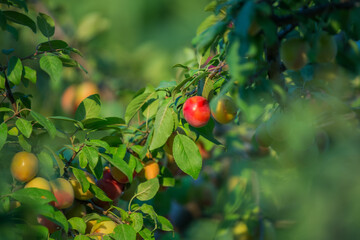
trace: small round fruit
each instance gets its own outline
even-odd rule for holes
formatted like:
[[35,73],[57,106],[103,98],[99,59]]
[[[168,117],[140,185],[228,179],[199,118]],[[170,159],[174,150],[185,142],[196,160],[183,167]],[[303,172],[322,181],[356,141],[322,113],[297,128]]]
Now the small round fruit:
[[51,187],[49,181],[41,177],[36,177],[27,183],[24,188],[37,188],[45,190],[51,191]]
[[103,173],[103,178],[98,181],[96,185],[105,192],[105,193],[110,199],[114,200],[118,198],[122,193],[124,188],[124,184],[117,182],[112,176],[109,168],[106,168]]
[[307,63],[308,61],[307,52],[308,52],[310,47],[309,47],[308,43],[301,39],[297,38],[293,38],[291,39],[286,40],[281,44],[280,51],[281,59],[286,67],[287,69],[294,70],[299,70],[304,67]]
[[99,89],[98,88],[94,83],[90,82],[84,82],[78,86],[76,90],[75,99],[75,108],[77,108],[84,99],[94,94],[98,94],[99,93]]
[[64,112],[69,114],[74,113],[76,109],[74,105],[74,101],[76,92],[76,88],[75,85],[72,85],[68,87],[64,92],[61,99],[61,106]]
[[38,171],[38,160],[36,156],[34,154],[26,152],[20,152],[15,154],[12,160],[11,165],[11,173],[14,178],[22,182],[27,182],[34,178],[36,175]]
[[336,41],[334,37],[325,32],[322,32],[317,40],[316,45],[316,61],[320,63],[330,62],[334,61],[335,58],[337,53],[337,46]]
[[217,122],[224,124],[231,122],[236,116],[237,111],[238,109],[235,103],[231,97],[225,95],[218,99],[219,100],[215,103],[214,103],[213,107],[211,110],[212,115]]
[[[82,191],[82,187],[80,183],[74,176],[70,177],[69,181],[73,188],[75,196],[76,199],[81,200],[88,200],[94,197],[93,193],[89,190],[88,189],[85,193]],[[88,172],[84,172],[86,176],[86,178],[90,183],[95,184],[95,180]]]
[[59,226],[45,217],[41,215],[40,214],[37,218],[38,223],[46,227],[47,228],[48,228],[50,234],[51,234],[61,229],[60,226]]
[[195,96],[186,100],[183,107],[183,114],[186,121],[192,126],[197,128],[202,127],[206,125],[210,118],[210,109],[208,101],[204,98],[200,96]]
[[150,161],[146,163],[143,170],[144,174],[144,177],[148,180],[152,179],[157,177],[160,171],[158,163],[154,161]]
[[66,179],[62,178],[57,178],[57,179],[50,181],[50,186],[51,184],[52,191],[57,201],[52,203],[56,208],[60,209],[64,209],[69,207],[73,205],[74,199],[74,191],[72,185]]
[[93,226],[90,233],[93,234],[99,234],[98,237],[98,239],[102,239],[101,236],[113,233],[114,230],[117,225],[115,222],[111,221],[104,221],[99,223],[98,223]]

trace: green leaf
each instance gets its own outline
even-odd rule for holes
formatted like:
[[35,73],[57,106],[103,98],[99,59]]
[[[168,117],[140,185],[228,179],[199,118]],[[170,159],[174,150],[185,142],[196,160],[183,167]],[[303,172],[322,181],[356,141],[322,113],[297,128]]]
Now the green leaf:
[[37,154],[37,155],[39,162],[39,175],[44,177],[47,179],[52,179],[56,176],[57,172],[56,168],[54,168],[54,163],[52,155],[48,152],[44,150]]
[[138,232],[142,229],[143,225],[143,216],[142,214],[137,212],[132,212],[134,213],[131,213],[130,217],[131,221],[131,225],[134,229],[137,233]]
[[31,122],[28,121],[22,118],[20,118],[16,120],[15,124],[20,131],[25,137],[29,138],[32,132],[32,127]]
[[156,115],[154,126],[154,133],[150,147],[150,151],[160,147],[164,145],[169,137],[172,133],[174,128],[174,121],[172,112],[172,108],[168,108],[171,102],[170,100],[166,105],[164,105],[161,107]]
[[45,42],[39,44],[37,48],[38,51],[49,51],[59,49],[64,49],[68,47],[68,44],[65,42],[61,40],[53,40]]
[[18,138],[19,143],[22,148],[26,151],[31,152],[31,150],[32,146],[27,142],[23,135],[19,135]]
[[88,162],[90,167],[90,168],[94,169],[96,166],[98,162],[99,158],[98,151],[92,147],[84,146],[79,155],[79,159],[80,158],[86,159],[84,161]]
[[143,183],[139,184],[136,193],[136,198],[140,200],[141,201],[146,201],[151,199],[155,196],[159,189],[159,187],[160,187],[158,178],[153,178]]
[[110,236],[116,240],[136,240],[136,233],[132,226],[130,226],[126,224],[120,224],[114,229],[114,233],[110,234],[112,235]]
[[198,148],[194,141],[185,135],[177,134],[174,139],[173,148],[173,155],[176,163],[180,169],[195,179],[197,179],[201,170],[202,166],[202,159]]
[[23,77],[26,79],[27,79],[33,83],[36,84],[37,78],[36,71],[33,69],[29,67],[25,66],[24,65],[23,71],[24,69],[24,73]]
[[17,200],[21,203],[32,204],[46,204],[52,201],[56,201],[55,197],[50,191],[42,189],[36,188],[24,188],[15,192],[10,195],[13,199]]
[[125,122],[128,124],[134,116],[142,107],[147,101],[156,96],[156,92],[145,92],[133,99],[129,104],[126,109],[125,116]]
[[6,142],[8,129],[6,123],[1,123],[0,126],[0,150],[1,150],[5,143]]
[[7,76],[9,81],[16,85],[20,84],[22,75],[23,67],[22,63],[20,59],[14,56],[12,56],[9,61],[8,63]]
[[41,32],[45,37],[49,38],[54,35],[55,29],[55,23],[53,19],[49,16],[43,13],[39,13],[39,16],[37,16],[37,23],[38,27]]
[[141,237],[145,240],[151,240],[155,239],[153,235],[153,232],[147,228],[143,228],[139,233]]
[[81,234],[85,234],[86,226],[86,225],[85,221],[81,218],[77,217],[72,217],[74,218],[70,218],[68,221],[70,225],[71,229],[73,229],[77,231]]
[[6,55],[9,55],[15,51],[15,49],[13,48],[9,49],[2,49],[2,53]]
[[149,215],[156,225],[157,225],[157,215],[153,207],[153,206],[147,204],[143,204],[141,207],[141,211],[145,214]]
[[115,148],[111,150],[112,158],[106,158],[107,162],[108,161],[114,166],[123,172],[128,178],[130,182],[132,182],[133,174],[133,168],[130,167],[125,161],[126,149],[126,145],[120,145],[120,147],[119,148]]
[[8,21],[9,20],[15,23],[29,27],[35,34],[36,32],[36,25],[35,23],[32,19],[25,15],[21,13],[14,11],[3,11],[3,13],[6,17]]
[[84,193],[87,192],[90,187],[90,183],[87,179],[84,171],[77,168],[72,168],[72,172],[77,180],[78,180],[82,188],[82,190]]
[[[44,204],[46,205],[42,205],[39,209],[38,207],[39,213],[39,214],[45,217],[51,221],[59,225],[67,232],[69,228],[69,224],[65,216],[64,215],[61,210],[59,210],[48,204]],[[45,191],[44,189],[43,191]]]
[[8,135],[13,136],[18,136],[19,134],[18,128],[17,127],[13,127],[9,130],[8,131]]
[[76,235],[74,239],[75,240],[92,240],[90,238],[84,235]]
[[14,112],[12,109],[5,107],[0,107],[0,112]]
[[174,231],[174,230],[173,226],[169,220],[164,217],[160,216],[157,217],[159,228],[160,230],[167,231]]
[[86,119],[95,118],[99,117],[101,108],[101,104],[100,97],[98,94],[93,94],[95,95],[92,95],[83,100],[77,109],[75,115],[75,119],[81,121]]
[[40,68],[46,72],[50,77],[51,79],[55,81],[59,81],[61,77],[62,69],[63,68],[61,60],[56,56],[50,55],[45,55],[41,57],[39,62],[40,64]]
[[30,113],[33,118],[41,125],[47,130],[51,138],[54,138],[56,134],[56,129],[54,125],[50,120],[38,113],[32,110]]
[[106,195],[100,188],[95,185],[91,184],[90,189],[90,190],[95,196],[96,197],[100,200],[103,201],[112,202],[112,200],[106,196]]

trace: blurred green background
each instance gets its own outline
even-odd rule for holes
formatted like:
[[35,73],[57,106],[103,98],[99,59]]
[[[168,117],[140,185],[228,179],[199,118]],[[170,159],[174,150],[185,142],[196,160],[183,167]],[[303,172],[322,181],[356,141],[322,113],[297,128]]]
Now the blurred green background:
[[[37,96],[33,101],[34,106],[47,115],[62,114],[60,104],[61,95],[69,85],[76,84],[88,80],[97,84],[100,89],[103,102],[103,115],[123,116],[125,108],[135,92],[149,84],[156,86],[162,81],[175,80],[176,72],[172,67],[175,63],[180,63],[193,58],[194,54],[191,44],[191,39],[195,36],[197,27],[209,14],[203,11],[209,0],[181,0],[169,1],[165,0],[145,1],[108,0],[102,1],[73,1],[69,0],[59,1],[51,0],[47,1],[29,1],[29,7],[36,10],[30,12],[30,16],[36,20],[35,12],[45,12],[56,20],[56,30],[54,39],[63,39],[71,46],[78,48],[83,53],[83,58],[76,59],[89,71],[88,75],[72,68],[65,68],[61,82],[50,82],[46,74],[39,74],[36,88],[30,85],[26,91]],[[39,32],[34,39],[34,34],[26,28],[20,28],[19,42],[14,41],[13,37],[7,33],[0,40],[0,45],[4,48],[14,48],[18,57],[33,53],[37,43],[47,41]]]

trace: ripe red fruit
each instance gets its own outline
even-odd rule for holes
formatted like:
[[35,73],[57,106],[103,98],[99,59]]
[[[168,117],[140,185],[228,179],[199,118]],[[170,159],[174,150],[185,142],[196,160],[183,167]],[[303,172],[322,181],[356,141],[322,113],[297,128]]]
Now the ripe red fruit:
[[183,107],[183,114],[185,118],[186,121],[192,126],[197,128],[202,127],[206,125],[210,118],[210,109],[208,101],[203,97],[199,96],[195,96],[186,100]]
[[103,190],[108,197],[113,200],[117,198],[122,194],[124,187],[124,185],[116,181],[112,176],[109,169],[108,168],[104,170],[103,174],[103,178],[98,181],[97,184],[98,187]]

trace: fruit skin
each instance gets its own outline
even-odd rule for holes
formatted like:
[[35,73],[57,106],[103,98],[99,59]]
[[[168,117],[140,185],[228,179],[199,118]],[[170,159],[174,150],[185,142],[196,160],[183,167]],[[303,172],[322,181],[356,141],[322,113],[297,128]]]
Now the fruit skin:
[[27,183],[24,188],[37,188],[46,190],[51,191],[51,187],[49,181],[41,177],[36,177]]
[[75,85],[72,85],[68,87],[64,92],[61,99],[61,105],[64,112],[70,114],[75,112],[76,110],[75,106],[74,105],[74,101],[76,92],[76,88]]
[[86,222],[86,229],[85,233],[88,234],[90,233],[92,228],[93,228],[93,226],[97,224],[97,220],[96,219],[94,220],[90,220]]
[[50,181],[51,188],[54,195],[57,200],[57,202],[52,202],[52,205],[59,209],[63,209],[68,208],[73,205],[74,199],[74,191],[72,186],[69,181],[63,178],[57,178],[57,179]]
[[122,193],[124,188],[124,184],[120,183],[113,178],[112,176],[109,168],[106,168],[103,173],[103,178],[98,181],[96,185],[105,192],[105,193],[110,199],[114,200],[118,198]]
[[86,209],[85,205],[80,202],[76,201],[75,201],[73,205],[69,208],[65,210],[64,209],[64,213],[67,219],[69,219],[73,217],[79,217],[81,218],[85,216],[87,212]]
[[77,86],[73,85],[69,86],[64,92],[61,99],[61,105],[64,112],[68,114],[74,114],[77,108],[84,99],[91,95],[100,93],[98,88],[94,83],[90,82],[84,82]]
[[[90,233],[93,234],[93,233],[98,234],[105,235],[113,233],[114,230],[117,225],[117,224],[112,221],[104,221],[99,223],[98,223],[93,226]],[[98,239],[101,239],[101,237],[102,236],[98,235]]]
[[34,154],[26,152],[19,152],[14,155],[14,156],[11,163],[11,173],[14,178],[22,182],[27,182],[34,178],[36,175],[38,171],[38,160],[36,156]]
[[79,85],[76,91],[75,100],[74,99],[75,104],[75,108],[77,108],[84,99],[91,95],[100,93],[98,88],[94,83],[90,82],[83,82],[83,83]]
[[226,124],[232,121],[236,116],[237,111],[238,109],[235,103],[231,97],[225,95],[218,99],[218,100],[213,106],[211,110],[212,115],[216,121],[222,124]]
[[183,107],[183,114],[186,121],[192,126],[197,128],[202,127],[206,125],[210,118],[210,109],[208,101],[204,98],[200,96],[195,96],[186,100]]
[[287,69],[294,70],[299,70],[304,67],[307,63],[308,61],[307,52],[308,52],[310,48],[307,42],[299,38],[294,38],[286,40],[281,44],[280,51],[280,57]]
[[158,163],[152,160],[146,163],[142,171],[142,175],[148,180],[155,178],[156,178],[160,171],[160,169]]
[[[129,180],[127,176],[120,170],[117,168],[113,166],[112,167],[111,165],[110,170],[111,175],[117,182],[122,183],[124,184],[129,182]],[[133,179],[136,175],[136,172],[134,170],[133,175]]]
[[316,43],[316,61],[319,63],[333,62],[336,56],[337,52],[337,46],[336,41],[334,37],[325,32],[322,32],[319,36]]
[[[76,199],[81,200],[88,200],[94,197],[93,193],[89,190],[88,190],[84,193],[82,190],[82,188],[80,182],[73,176],[71,176],[69,180],[69,181],[73,188],[75,196]],[[90,183],[95,184],[95,180],[88,172],[84,172],[86,176],[86,178]]]
[[48,228],[50,234],[51,234],[57,231],[58,230],[60,230],[60,226],[59,226],[53,222],[41,215],[40,214],[37,218],[38,223],[46,227],[47,228]]

